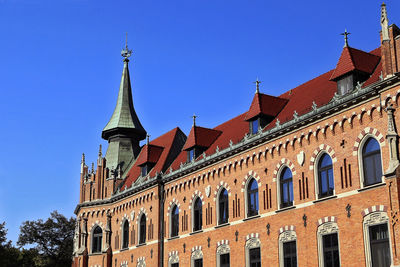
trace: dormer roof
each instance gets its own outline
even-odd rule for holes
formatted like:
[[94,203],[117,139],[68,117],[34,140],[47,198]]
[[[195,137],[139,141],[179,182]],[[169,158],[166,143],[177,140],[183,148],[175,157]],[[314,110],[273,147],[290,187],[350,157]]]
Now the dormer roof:
[[137,160],[136,165],[140,166],[143,165],[147,163],[151,163],[153,164],[157,162],[161,155],[164,149],[163,147],[150,144],[146,144],[142,149],[139,155]]
[[264,94],[260,93],[256,93],[253,99],[249,110],[246,114],[245,120],[250,120],[258,116],[262,115],[273,118],[277,116],[282,109],[284,108],[288,101],[287,99],[282,98]]
[[183,148],[183,150],[188,150],[194,147],[199,147],[208,148],[218,137],[221,133],[221,131],[197,126],[193,126],[190,132],[187,140]]
[[335,80],[340,77],[354,71],[358,71],[367,74],[372,74],[374,70],[380,61],[380,57],[373,54],[369,53],[347,46],[345,46],[342,51],[341,55],[335,69],[330,78],[330,80]]

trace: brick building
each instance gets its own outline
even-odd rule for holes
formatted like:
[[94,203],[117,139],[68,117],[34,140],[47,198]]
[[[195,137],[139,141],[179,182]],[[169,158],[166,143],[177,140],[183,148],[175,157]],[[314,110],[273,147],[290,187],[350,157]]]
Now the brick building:
[[116,108],[101,135],[109,144],[104,158],[100,149],[96,167],[88,168],[82,155],[80,182],[80,201],[75,211],[77,218],[73,257],[73,267],[150,266],[225,266],[283,266],[400,266],[400,230],[399,225],[400,177],[397,127],[400,119],[397,114],[400,92],[400,30],[395,24],[389,25],[384,3],[381,7],[381,46],[368,52],[349,46],[345,32],[345,45],[335,68],[279,96],[261,94],[258,81],[255,95],[247,112],[211,129],[196,125],[195,119],[188,137],[177,127],[140,147],[139,142],[146,139],[146,132],[134,110],[128,67],[130,52],[127,47],[122,52],[124,64]]

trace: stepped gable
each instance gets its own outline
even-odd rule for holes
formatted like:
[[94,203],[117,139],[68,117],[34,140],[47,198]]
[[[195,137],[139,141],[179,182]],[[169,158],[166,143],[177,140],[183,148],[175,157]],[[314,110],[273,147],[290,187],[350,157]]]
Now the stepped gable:
[[218,130],[201,127],[197,126],[193,126],[190,132],[187,140],[183,148],[183,150],[187,150],[193,147],[197,146],[207,148],[220,136],[222,132]]
[[125,179],[121,188],[130,187],[138,178],[141,174],[141,170],[140,165],[141,165],[147,162],[156,163],[149,173],[152,178],[156,173],[164,172],[169,166],[171,161],[171,157],[174,158],[177,156],[173,154],[176,153],[176,149],[180,151],[186,138],[185,134],[178,127],[170,131],[153,140],[147,145],[144,146],[141,151],[136,162],[129,171]]
[[256,93],[254,97],[249,110],[246,114],[245,120],[250,120],[257,116],[261,115],[272,118],[276,117],[279,113],[285,106],[289,100],[260,93]]
[[336,67],[330,79],[331,80],[335,80],[340,77],[353,71],[357,71],[368,74],[372,74],[380,60],[380,57],[371,53],[369,53],[347,46],[343,48],[343,49],[340,57]]

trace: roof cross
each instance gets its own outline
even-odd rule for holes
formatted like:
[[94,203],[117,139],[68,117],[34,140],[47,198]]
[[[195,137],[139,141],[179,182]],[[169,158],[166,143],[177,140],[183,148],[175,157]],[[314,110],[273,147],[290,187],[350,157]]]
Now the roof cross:
[[341,35],[343,35],[345,40],[345,44],[344,47],[348,47],[348,35],[352,34],[346,31],[348,30],[346,28],[344,33],[341,33]]
[[132,54],[132,50],[130,50],[129,51],[128,46],[127,42],[128,44],[127,38],[128,40],[128,34],[126,33],[125,47],[126,48],[121,51],[121,55],[124,57],[124,61],[129,61],[128,59],[131,55]]
[[256,84],[256,93],[259,93],[259,86],[261,82],[262,84],[262,82],[258,80],[258,76],[255,82],[252,82]]
[[197,117],[194,113],[191,117],[193,118],[193,126],[196,126],[196,119],[198,116]]
[[150,135],[148,134],[146,134],[146,144],[149,145],[149,141]]

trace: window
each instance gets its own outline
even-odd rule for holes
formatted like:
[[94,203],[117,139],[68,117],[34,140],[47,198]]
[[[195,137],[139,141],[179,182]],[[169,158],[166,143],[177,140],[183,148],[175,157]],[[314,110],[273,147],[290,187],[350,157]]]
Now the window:
[[174,205],[174,206],[171,213],[171,237],[174,237],[178,236],[179,232],[179,209],[177,205]]
[[141,175],[142,177],[146,176],[148,172],[148,168],[147,164],[142,166],[141,167]]
[[228,253],[224,254],[223,254],[219,256],[220,260],[219,258],[219,266],[222,267],[230,267],[230,254]]
[[292,174],[291,170],[287,167],[284,167],[281,174],[280,183],[280,207],[283,208],[288,207],[293,205],[293,191]]
[[139,244],[144,244],[146,241],[146,217],[144,214],[140,217],[139,228]]
[[197,197],[194,203],[193,212],[193,231],[197,231],[202,229],[202,202],[200,198],[198,197]]
[[203,267],[203,259],[195,259],[194,262],[194,267]]
[[122,248],[125,249],[123,248],[128,248],[129,242],[129,223],[126,219],[123,225],[123,237],[122,235],[123,239]]
[[179,263],[174,263],[170,265],[172,266],[170,267],[179,267]]
[[296,267],[297,265],[297,258],[296,245],[296,241],[289,241],[291,242],[287,242],[283,243],[283,255],[284,267]]
[[249,250],[249,259],[250,267],[261,267],[261,260],[260,253],[260,249],[259,247],[257,248],[253,248]]
[[228,223],[229,213],[229,209],[228,204],[229,202],[228,197],[228,193],[226,189],[224,187],[220,192],[218,200],[218,210],[219,214],[218,215],[218,224],[221,224]]
[[333,234],[323,235],[322,240],[323,238],[323,248],[324,266],[327,267],[338,267],[340,266],[339,253],[338,241],[338,237],[337,233],[331,233]]
[[259,204],[258,195],[258,186],[257,182],[253,177],[248,184],[247,189],[247,217],[258,215]]
[[372,185],[381,182],[382,175],[381,154],[380,150],[380,146],[376,139],[369,137],[363,146],[362,153],[363,174],[364,176],[364,186]]
[[333,175],[332,160],[330,156],[328,154],[324,153],[320,159],[318,165],[318,193],[319,191],[318,197],[321,198],[333,195],[334,193],[334,182]]
[[98,226],[97,225],[93,232],[92,247],[92,253],[94,253],[101,252],[102,246],[102,229]]
[[389,237],[387,223],[383,224],[375,225],[369,227],[370,245],[372,264],[372,266],[376,266],[389,267],[391,264],[391,260],[389,242]]
[[195,149],[193,148],[191,149],[187,152],[188,158],[188,162],[190,162],[195,159]]
[[352,91],[354,87],[353,76],[354,75],[350,75],[346,76],[337,81],[338,93],[340,95],[344,95]]
[[259,119],[258,118],[251,121],[250,122],[250,132],[251,134],[255,134],[258,133],[259,127]]

